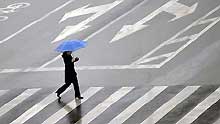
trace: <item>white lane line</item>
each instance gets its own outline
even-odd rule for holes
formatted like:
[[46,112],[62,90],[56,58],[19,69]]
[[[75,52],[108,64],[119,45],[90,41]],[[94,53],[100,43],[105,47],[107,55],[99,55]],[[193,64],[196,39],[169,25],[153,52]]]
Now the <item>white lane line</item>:
[[210,95],[204,100],[200,103],[192,110],[181,119],[175,124],[189,124],[193,123],[196,119],[210,107],[217,102],[220,98],[220,88],[217,89],[217,90]]
[[[79,70],[107,70],[105,69],[110,70],[125,69],[139,69],[154,68],[160,68],[156,65],[108,65],[104,66],[79,66],[74,69]],[[47,68],[34,68],[30,69],[30,67],[28,70],[26,69],[18,71],[16,72],[42,72],[49,71],[47,72],[52,71],[63,71],[64,69],[64,67],[49,67]],[[4,73],[14,73],[12,72],[1,72]]]
[[[198,86],[189,86],[183,89],[183,90],[170,100],[166,103],[164,104],[152,114],[146,119],[140,124],[154,124],[156,123],[161,119],[174,108],[180,103],[190,96],[193,93],[200,87]],[[186,124],[185,122],[184,124]]]
[[0,96],[4,95],[7,91],[8,93],[8,90],[0,90]]
[[[74,109],[78,106],[80,105],[78,104],[76,104],[76,100],[74,99],[65,106],[55,113],[42,123],[43,124],[54,124],[60,120]],[[88,90],[83,93],[84,99],[81,100],[81,104],[83,103],[99,91],[104,87],[90,87]]]
[[[77,70],[103,70],[110,69],[108,70],[123,69],[139,69],[154,68],[158,68],[158,66],[156,65],[107,65],[105,66],[79,66],[74,68]],[[63,71],[64,69],[64,67],[51,67],[47,68],[37,68],[29,71],[32,72],[48,71]],[[22,70],[21,72],[23,72]]]
[[30,71],[34,72],[38,72],[51,71],[63,71],[64,69],[64,67],[57,67],[53,68],[36,68]]
[[[155,68],[160,68],[156,65],[108,65],[104,66],[79,66],[74,69],[79,70],[111,70],[126,69],[140,69]],[[43,72],[58,71],[63,71],[64,69],[64,67],[49,67],[47,68],[33,68],[21,69],[16,71],[12,71],[2,72],[0,70],[0,74],[7,73],[23,72]]]
[[34,21],[22,28],[13,34],[0,41],[0,44],[5,42],[19,34],[25,30],[29,28],[35,24],[43,20],[52,14],[60,10],[61,9],[74,1],[76,0],[71,0],[67,2],[57,8],[50,12],[46,14],[42,17],[41,18]]
[[[160,68],[156,65],[108,65],[104,66],[79,66],[74,69],[79,70],[110,70],[127,69],[139,69],[156,68]],[[15,71],[13,71],[15,69],[9,69],[12,70],[12,71],[0,71],[0,75],[2,72],[2,74],[7,73],[29,72],[42,72],[59,71],[63,71],[64,69],[64,67],[50,67],[46,68],[32,68],[22,69],[18,69]]]
[[0,73],[8,73],[21,72],[23,70],[21,69],[2,69],[4,70],[0,71]]
[[0,117],[5,114],[19,104],[32,95],[41,89],[42,88],[37,88],[35,89],[28,89],[26,90],[21,94],[9,102],[4,105],[0,108]]
[[[84,39],[84,41],[88,41],[90,39],[94,36],[98,34],[110,26],[114,23],[128,15],[130,13],[144,4],[145,4],[146,1],[144,0],[142,2],[137,5],[133,8],[122,15],[118,17],[114,20],[110,22],[106,25],[90,35]],[[42,68],[43,68],[52,63],[60,58],[61,58],[59,54],[58,56],[57,56],[51,60],[47,62],[41,66],[39,67]]]
[[[43,100],[36,104],[32,107],[26,111],[16,119],[12,122],[9,124],[22,124],[24,123],[38,113],[50,104],[54,102],[56,99],[57,101],[57,97],[55,93],[54,92],[52,93],[43,99]],[[63,95],[71,89],[72,88],[68,88],[62,95]]]
[[95,108],[90,111],[83,117],[78,121],[77,120],[76,124],[87,124],[94,120],[96,118],[101,114],[113,104],[116,102],[131,91],[131,90],[135,88],[133,87],[123,87],[121,88],[113,94],[110,96],[105,100],[101,103],[96,106]]
[[109,124],[122,124],[124,122],[130,117],[143,106],[148,103],[161,93],[163,91],[168,87],[166,86],[157,86],[153,88],[143,96],[133,103],[117,116],[108,123]]

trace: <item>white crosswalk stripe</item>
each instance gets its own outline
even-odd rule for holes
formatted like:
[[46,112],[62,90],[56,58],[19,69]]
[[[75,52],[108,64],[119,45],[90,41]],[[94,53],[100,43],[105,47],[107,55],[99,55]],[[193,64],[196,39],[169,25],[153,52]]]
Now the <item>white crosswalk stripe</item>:
[[0,110],[0,116],[4,115],[6,113],[16,106],[20,103],[22,102],[29,97],[41,89],[39,88],[35,88],[37,89],[28,89],[26,90],[21,94],[6,104],[1,107]]
[[188,97],[193,93],[200,87],[198,86],[190,86],[185,88],[173,98],[166,103],[154,112],[154,113],[141,123],[142,124],[154,124],[158,122],[156,121],[158,121],[164,116],[177,105],[182,102],[182,101]]
[[217,89],[217,90],[210,95],[203,101],[197,105],[194,109],[187,114],[180,120],[175,124],[190,124],[194,121],[204,112],[215,103],[220,99],[220,88]]
[[[29,119],[35,115],[42,110],[51,103],[55,101],[57,98],[54,93],[53,93],[49,95],[40,102],[36,104],[28,110],[25,112],[20,116],[12,122],[9,124],[22,124],[24,123]],[[69,87],[62,95],[69,91],[70,89]]]
[[153,99],[168,87],[166,86],[157,86],[159,87],[155,87],[153,88],[143,96],[136,101],[128,107],[121,113],[119,115],[109,122],[109,124],[120,124],[127,120],[127,119],[131,116],[139,109],[144,105],[151,101]]
[[117,91],[109,97],[103,102],[98,105],[83,117],[76,123],[78,124],[87,124],[89,123],[102,113],[114,103],[118,101],[121,98],[131,91],[134,87],[123,87]]
[[[51,116],[41,124],[55,124],[57,122],[69,113],[75,108],[80,105],[78,104],[76,104],[76,100],[74,98],[74,100],[70,102],[65,106],[57,112]],[[93,87],[89,88],[85,93],[84,91],[83,96],[85,96],[85,97],[82,101],[81,99],[81,104],[83,103],[91,97],[100,90],[103,88],[101,87]]]
[[[71,87],[62,94],[64,101],[68,100],[68,104],[56,102],[57,98],[54,89],[50,88],[49,91],[42,88],[27,89],[22,92],[18,89],[19,92],[12,90],[0,90],[0,122],[3,124],[14,124],[35,123],[40,121],[36,123],[48,124],[54,124],[58,122],[63,123],[68,120],[67,124],[74,122],[78,124],[101,123],[115,124],[130,123],[152,124],[159,123],[170,123],[166,120],[170,118],[175,118],[172,123],[181,124],[190,124],[196,121],[206,120],[205,116],[209,115],[209,113],[214,111],[215,115],[220,112],[216,107],[220,104],[220,86],[209,86],[211,87],[203,86],[155,86],[146,91],[149,88],[121,87],[90,87],[83,93],[84,99],[80,100],[76,100],[69,95],[73,91],[69,92]],[[80,106],[79,118],[68,117],[72,114],[78,114],[78,107]],[[209,116],[213,119],[214,124],[218,124],[220,119],[217,119],[220,117],[213,117]],[[30,102],[31,101],[32,106],[24,109],[18,107],[23,107]],[[7,116],[12,116],[13,119],[7,121],[8,117],[4,116],[7,112]],[[150,111],[142,111],[142,108],[148,109]],[[27,99],[32,96],[38,99]],[[18,113],[14,111],[22,109],[22,111]],[[161,105],[154,105],[154,101],[160,104]],[[4,103],[5,100],[10,102]],[[186,111],[182,111],[183,107]],[[93,96],[95,100],[91,98]],[[45,114],[45,118],[42,118]],[[204,114],[204,116],[200,115]]]

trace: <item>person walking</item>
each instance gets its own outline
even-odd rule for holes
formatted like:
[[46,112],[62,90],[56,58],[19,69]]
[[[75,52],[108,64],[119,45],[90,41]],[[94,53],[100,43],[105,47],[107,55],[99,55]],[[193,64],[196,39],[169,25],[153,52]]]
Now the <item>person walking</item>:
[[58,98],[61,99],[61,98],[60,94],[64,92],[71,84],[72,83],[74,87],[75,93],[75,98],[78,99],[83,99],[83,98],[80,93],[79,85],[78,83],[77,74],[74,67],[74,63],[80,60],[79,59],[78,57],[77,57],[73,59],[72,54],[71,56],[72,52],[73,51],[67,51],[63,52],[62,56],[65,66],[65,84],[58,89],[55,93],[56,93]]

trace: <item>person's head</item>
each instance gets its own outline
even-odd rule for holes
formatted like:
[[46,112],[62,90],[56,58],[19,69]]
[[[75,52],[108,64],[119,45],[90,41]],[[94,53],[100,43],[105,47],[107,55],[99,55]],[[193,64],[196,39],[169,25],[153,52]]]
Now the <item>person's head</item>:
[[71,55],[72,53],[72,51],[65,51],[63,54]]

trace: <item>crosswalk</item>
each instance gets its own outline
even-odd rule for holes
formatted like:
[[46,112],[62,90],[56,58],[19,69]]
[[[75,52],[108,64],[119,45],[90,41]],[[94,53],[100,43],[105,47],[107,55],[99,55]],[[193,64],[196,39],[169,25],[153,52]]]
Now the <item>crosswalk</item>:
[[82,87],[82,94],[85,98],[81,100],[74,99],[74,92],[71,87],[63,93],[61,101],[58,101],[55,93],[56,87],[50,88],[11,89],[5,90],[0,90],[0,123],[3,124],[74,124],[72,123],[81,124],[148,124],[218,124],[220,119],[220,87],[216,85],[194,86],[179,86],[160,86],[138,87]]

